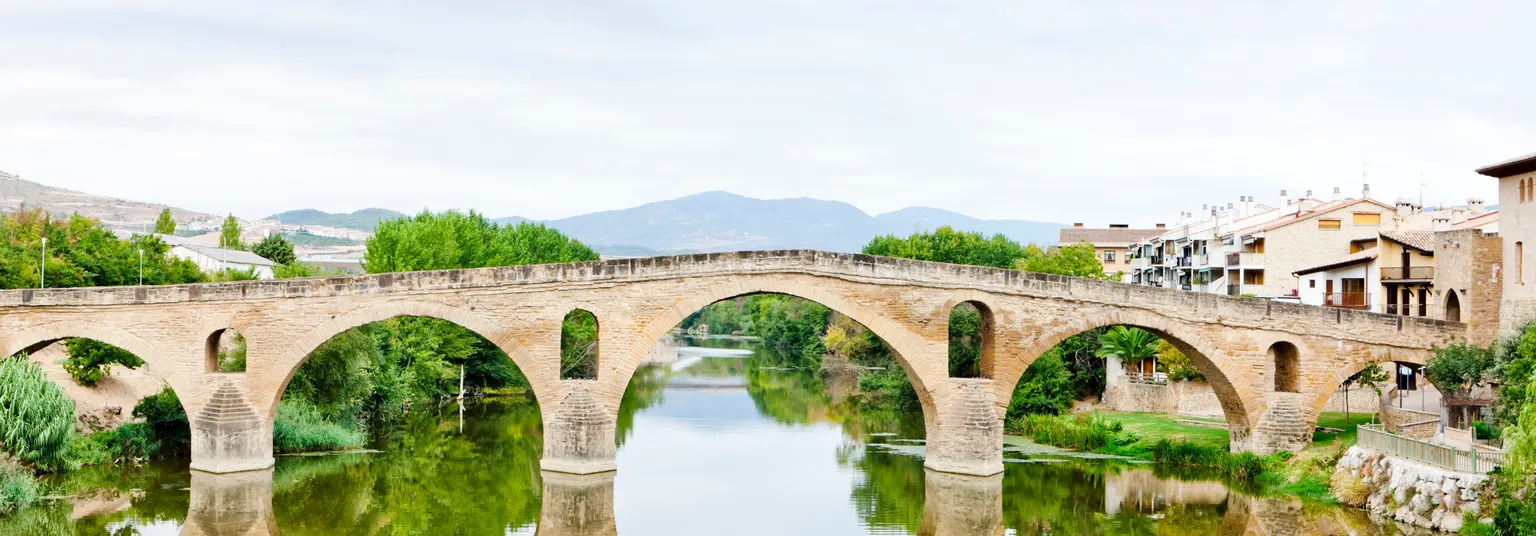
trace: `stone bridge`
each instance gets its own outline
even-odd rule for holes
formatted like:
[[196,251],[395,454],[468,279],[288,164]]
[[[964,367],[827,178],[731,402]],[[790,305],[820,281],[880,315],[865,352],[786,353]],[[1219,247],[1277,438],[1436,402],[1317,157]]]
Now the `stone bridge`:
[[[1318,413],[1341,381],[1368,365],[1388,361],[1422,363],[1435,346],[1464,336],[1464,324],[1212,295],[1008,270],[825,252],[796,250],[709,254],[546,265],[172,286],[0,291],[0,356],[34,350],[65,338],[86,337],[119,346],[141,357],[181,398],[193,427],[192,469],[215,473],[262,469],[272,466],[272,419],[287,382],[313,349],[346,329],[399,316],[437,317],[470,328],[501,348],[527,376],[544,420],[543,470],[580,474],[615,470],[615,426],[620,400],[632,374],[658,340],[687,316],[713,302],[756,293],[781,293],[816,301],[867,326],[897,353],[921,400],[928,440],[926,466],[937,471],[988,476],[1002,471],[1002,420],[1016,381],[1038,356],[1066,337],[1101,326],[1130,325],[1149,329],[1190,355],[1220,397],[1235,449],[1262,452],[1300,448],[1309,442]],[[560,323],[574,309],[590,310],[599,321],[597,378],[559,378]],[[951,309],[971,301],[983,314],[982,377],[950,378],[947,363],[947,324]],[[239,374],[216,371],[216,339],[229,328],[247,340],[247,369]]]

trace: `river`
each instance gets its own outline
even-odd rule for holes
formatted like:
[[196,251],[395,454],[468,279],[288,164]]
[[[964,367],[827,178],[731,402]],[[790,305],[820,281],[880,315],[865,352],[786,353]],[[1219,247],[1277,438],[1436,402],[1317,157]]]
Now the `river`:
[[778,356],[749,342],[720,339],[686,339],[684,348],[660,347],[631,383],[621,410],[616,474],[570,476],[538,471],[542,427],[532,400],[493,399],[414,412],[404,424],[376,441],[369,452],[279,457],[273,471],[230,475],[191,474],[184,459],[134,468],[107,467],[82,470],[50,483],[71,496],[0,519],[0,534],[236,534],[258,524],[285,535],[419,534],[589,534],[660,535],[691,534],[1071,534],[1187,535],[1260,533],[1389,535],[1403,529],[1374,523],[1358,510],[1301,503],[1282,496],[1238,491],[1208,476],[1164,469],[1129,460],[1087,459],[1010,437],[1005,474],[986,480],[935,473],[922,468],[922,416],[914,412],[863,411],[845,397],[855,389],[850,378],[779,367]]

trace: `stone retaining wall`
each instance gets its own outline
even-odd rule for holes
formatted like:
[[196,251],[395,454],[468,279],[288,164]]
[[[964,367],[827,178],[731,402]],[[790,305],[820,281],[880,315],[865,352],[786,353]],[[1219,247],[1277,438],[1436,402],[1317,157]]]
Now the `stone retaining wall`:
[[1454,472],[1406,459],[1394,457],[1365,447],[1354,446],[1340,460],[1331,479],[1331,490],[1341,503],[1363,508],[1377,515],[1413,525],[1457,533],[1462,527],[1464,514],[1469,512],[1487,524],[1492,522],[1483,506],[1484,499],[1491,491],[1488,476]]
[[1116,411],[1195,415],[1222,417],[1224,413],[1220,402],[1212,386],[1205,382],[1172,381],[1165,385],[1160,385],[1133,383],[1125,383],[1106,389],[1102,399],[1107,407]]

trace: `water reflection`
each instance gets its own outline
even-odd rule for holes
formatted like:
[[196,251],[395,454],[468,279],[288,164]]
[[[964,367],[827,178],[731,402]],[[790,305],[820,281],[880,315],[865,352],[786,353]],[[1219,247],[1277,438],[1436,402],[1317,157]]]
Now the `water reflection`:
[[653,353],[660,363],[637,372],[620,406],[618,472],[581,476],[539,471],[542,435],[538,408],[529,400],[489,400],[467,404],[461,421],[457,404],[415,414],[366,453],[280,458],[272,471],[226,475],[189,472],[184,462],[130,469],[106,468],[73,473],[51,484],[78,496],[0,518],[0,534],[526,534],[552,535],[753,534],[1129,534],[1133,535],[1256,534],[1399,534],[1397,527],[1374,524],[1358,511],[1248,495],[1209,477],[1117,461],[1084,461],[1037,449],[1010,453],[1002,475],[981,478],[940,473],[922,468],[922,417],[918,413],[860,408],[844,377],[788,368],[780,357],[737,341],[707,340],[691,343],[751,351],[726,355],[674,347]]

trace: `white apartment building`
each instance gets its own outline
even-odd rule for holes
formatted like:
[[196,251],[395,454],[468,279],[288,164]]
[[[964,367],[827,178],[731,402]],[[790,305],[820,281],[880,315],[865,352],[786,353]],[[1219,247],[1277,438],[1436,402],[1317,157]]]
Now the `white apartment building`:
[[[1485,217],[1482,201],[1473,199],[1465,206],[1425,212],[1420,205],[1403,199],[1393,206],[1371,198],[1366,185],[1360,198],[1344,198],[1336,187],[1329,202],[1314,198],[1310,191],[1294,201],[1282,190],[1277,208],[1255,204],[1250,196],[1223,207],[1205,207],[1210,216],[1198,219],[1187,213],[1166,233],[1132,246],[1132,270],[1126,282],[1184,290],[1252,296],[1291,301],[1303,301],[1301,272],[1314,273],[1345,260],[1347,264],[1335,266],[1344,270],[1365,262],[1364,243],[1376,244],[1383,232],[1449,230],[1463,224],[1481,227],[1496,223],[1497,219]],[[1348,296],[1352,303],[1372,293],[1382,306],[1388,305],[1385,292],[1373,292],[1374,284],[1361,280],[1361,288]],[[1347,291],[1337,287],[1334,298],[1342,300]]]

